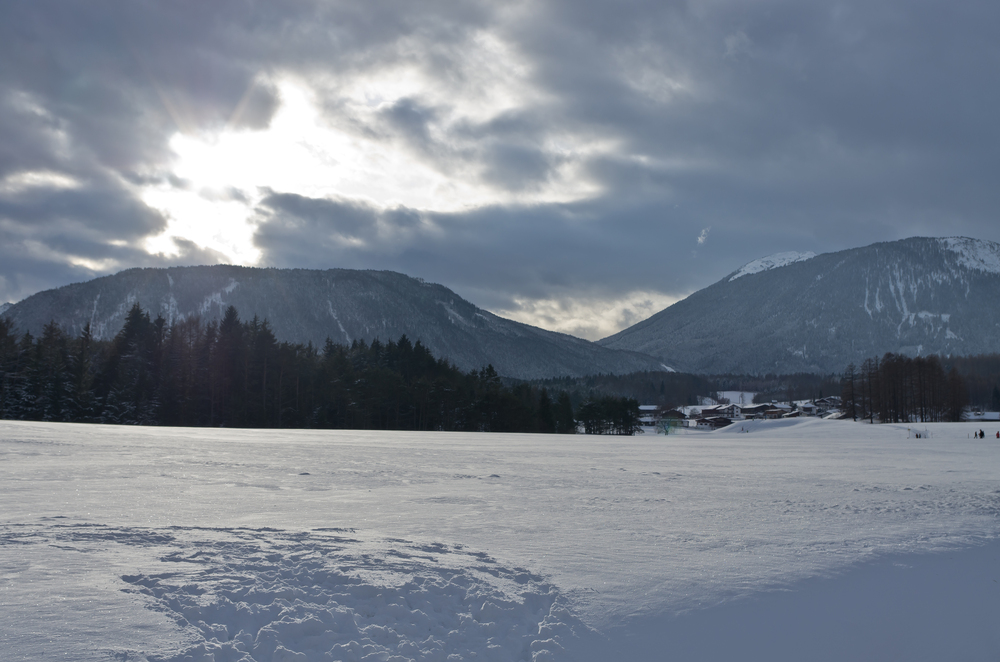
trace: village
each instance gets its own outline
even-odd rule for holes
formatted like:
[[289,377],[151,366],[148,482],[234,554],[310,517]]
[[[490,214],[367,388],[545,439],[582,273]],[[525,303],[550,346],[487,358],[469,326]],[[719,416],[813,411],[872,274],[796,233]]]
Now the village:
[[[842,418],[841,399],[835,395],[802,401],[743,404],[729,401],[727,397],[720,397],[718,401],[706,398],[703,405],[669,408],[652,405],[640,405],[640,423],[645,428],[653,428],[657,433],[666,434],[679,428],[706,430],[720,429],[744,420],[769,420],[793,418],[803,416],[833,419]],[[742,400],[752,400],[752,394],[743,394]]]

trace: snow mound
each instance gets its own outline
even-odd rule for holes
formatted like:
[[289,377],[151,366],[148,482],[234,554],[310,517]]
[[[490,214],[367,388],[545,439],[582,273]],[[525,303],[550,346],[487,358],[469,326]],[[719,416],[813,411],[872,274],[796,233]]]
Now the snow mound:
[[996,274],[1000,274],[1000,244],[963,237],[951,237],[939,239],[942,246],[956,255],[959,263],[967,269]]
[[[122,576],[128,590],[145,596],[153,609],[167,613],[187,632],[193,644],[174,654],[147,657],[152,662],[208,660],[233,662],[359,660],[442,661],[475,659],[541,661],[565,659],[564,645],[587,629],[564,608],[557,592],[540,578],[523,569],[505,567],[486,555],[457,546],[416,543],[402,540],[364,541],[348,531],[287,532],[270,529],[168,529],[172,541],[161,560],[168,571]],[[136,530],[112,532],[118,537],[142,538],[165,533]]]
[[737,271],[729,280],[729,283],[745,275],[750,275],[786,266],[798,262],[814,258],[817,255],[813,252],[781,252],[749,262]]

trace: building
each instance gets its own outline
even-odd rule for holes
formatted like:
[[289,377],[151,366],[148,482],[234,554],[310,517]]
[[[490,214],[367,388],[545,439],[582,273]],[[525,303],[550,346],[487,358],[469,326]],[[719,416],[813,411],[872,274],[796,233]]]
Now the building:
[[798,406],[798,410],[804,415],[809,416],[814,416],[818,414],[819,409],[817,405],[813,403],[804,403]]
[[743,406],[733,403],[729,404],[723,404],[703,407],[700,413],[701,418],[708,418],[717,416],[721,416],[733,419],[740,420],[744,417],[743,413]]
[[732,420],[722,416],[713,416],[709,417],[704,417],[697,420],[696,426],[698,429],[713,430],[728,426],[732,424]]
[[766,411],[772,407],[768,404],[756,404],[754,405],[743,405],[741,414],[747,419],[758,418],[763,418]]
[[639,421],[641,426],[652,427],[658,425],[662,418],[661,409],[658,405],[639,405]]

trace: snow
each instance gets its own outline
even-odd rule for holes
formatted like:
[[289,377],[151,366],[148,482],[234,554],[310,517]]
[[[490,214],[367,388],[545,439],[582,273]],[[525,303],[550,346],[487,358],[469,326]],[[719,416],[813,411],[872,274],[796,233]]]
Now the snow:
[[[131,428],[0,421],[0,482],[0,651],[3,659],[146,660],[344,660],[873,659],[997,659],[1000,649],[995,623],[1000,616],[1000,488],[1000,441],[970,439],[975,424],[868,425],[849,421],[797,420],[739,422],[726,430],[617,438],[583,436]],[[930,437],[910,438],[912,429],[929,430]]]
[[339,329],[343,335],[347,344],[351,344],[352,339],[340,321],[333,307],[332,301],[328,298],[328,311],[331,317],[335,320],[337,324]]
[[213,307],[224,308],[226,304],[223,299],[223,294],[230,294],[239,286],[239,282],[231,277],[229,283],[220,290],[205,297],[200,305],[199,310],[202,315],[207,314],[211,311]]
[[729,278],[729,283],[743,276],[750,275],[786,266],[798,262],[807,260],[816,257],[815,252],[781,252],[749,262],[738,270],[734,275]]
[[951,237],[939,239],[942,246],[956,255],[959,263],[965,268],[995,274],[1000,274],[1000,244],[963,237]]

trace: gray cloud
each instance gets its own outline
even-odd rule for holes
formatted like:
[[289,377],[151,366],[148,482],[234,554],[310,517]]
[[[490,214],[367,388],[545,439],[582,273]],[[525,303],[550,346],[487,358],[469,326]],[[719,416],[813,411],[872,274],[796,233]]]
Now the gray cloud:
[[722,274],[732,270],[726,257],[710,253],[692,256],[690,251],[697,246],[700,228],[681,235],[688,218],[681,214],[664,216],[660,205],[611,205],[605,202],[519,207],[490,207],[467,213],[429,213],[403,208],[384,211],[351,201],[314,199],[291,195],[271,195],[262,202],[255,241],[269,266],[327,268],[331,267],[392,269],[445,284],[483,306],[502,309],[516,308],[515,298],[539,299],[572,296],[607,298],[639,288],[679,296],[696,287],[700,262]]
[[[175,259],[145,254],[142,240],[162,230],[166,219],[139,200],[139,187],[154,181],[189,189],[171,170],[169,140],[178,130],[202,134],[229,126],[251,131],[267,128],[281,104],[276,77],[294,75],[315,88],[328,124],[406,152],[450,179],[478,182],[511,197],[544,190],[568,164],[599,192],[572,203],[497,203],[448,214],[270,191],[257,209],[255,241],[267,265],[389,268],[445,283],[483,306],[510,310],[518,301],[588,296],[612,299],[640,289],[677,297],[718,279],[751,259],[782,250],[827,251],[907,236],[960,234],[998,241],[998,127],[992,115],[1000,96],[994,81],[1000,58],[994,44],[1000,6],[981,0],[946,7],[926,0],[849,1],[831,5],[788,0],[691,2],[605,2],[552,0],[507,7],[485,2],[360,3],[292,2],[73,3],[14,0],[0,11],[0,301],[123,266],[223,259],[190,243]],[[379,110],[366,115],[348,103],[344,86],[402,64],[420,71],[427,85],[392,99],[372,100]],[[480,99],[506,68],[524,85],[526,101],[502,112],[469,118],[456,111],[460,102]],[[2,187],[5,179],[35,172],[55,173],[76,182],[73,187]],[[481,62],[471,56],[489,34],[509,49]],[[243,191],[205,192],[216,199],[247,200]]]

